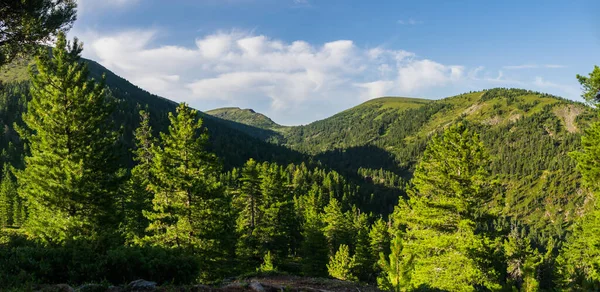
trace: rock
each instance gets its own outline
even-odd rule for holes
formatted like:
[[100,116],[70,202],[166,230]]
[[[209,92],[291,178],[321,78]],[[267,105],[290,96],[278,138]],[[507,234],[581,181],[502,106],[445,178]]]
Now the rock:
[[261,283],[261,284],[264,288],[266,292],[280,292],[287,291],[282,287],[278,286],[269,284]]
[[262,285],[258,282],[254,281],[252,282],[251,282],[249,286],[253,291],[258,292],[266,292],[266,291]]
[[148,281],[141,279],[130,282],[127,286],[127,290],[130,291],[152,291],[156,289],[156,282]]
[[103,292],[107,291],[107,287],[103,285],[99,284],[85,284],[74,290],[77,292]]

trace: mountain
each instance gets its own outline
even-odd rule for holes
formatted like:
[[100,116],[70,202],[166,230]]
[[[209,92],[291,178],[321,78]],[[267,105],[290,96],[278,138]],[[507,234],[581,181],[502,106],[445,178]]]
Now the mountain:
[[[275,144],[260,141],[268,136],[268,131],[258,128],[222,119],[201,113],[204,125],[208,130],[210,142],[209,149],[217,154],[221,159],[226,169],[243,165],[250,157],[260,161],[272,161],[281,163],[300,162],[306,160],[304,155]],[[169,112],[173,112],[178,104],[165,98],[150,93],[134,85],[125,79],[118,76],[95,61],[84,59],[88,66],[92,78],[99,79],[105,76],[107,85],[112,95],[118,99],[119,103],[115,118],[117,124],[123,125],[123,145],[126,155],[123,163],[131,163],[130,152],[126,150],[133,148],[133,133],[139,122],[138,111],[147,108],[151,118],[151,123],[156,133],[166,131],[168,123],[167,117]],[[0,136],[0,148],[5,150],[2,156],[2,162],[10,161],[14,165],[18,165],[22,151],[22,146],[13,128],[14,123],[20,124],[21,112],[25,110],[28,97],[28,65],[32,63],[31,59],[18,59],[2,68],[0,72],[0,124],[4,129],[5,135]]]
[[[366,178],[386,184],[381,179],[386,171],[400,176],[406,180],[410,179],[412,169],[432,135],[437,135],[446,127],[460,120],[467,122],[481,137],[492,158],[491,172],[498,177],[500,185],[495,195],[499,208],[516,219],[522,220],[544,232],[562,235],[566,224],[579,214],[588,194],[581,186],[574,162],[567,154],[579,147],[581,130],[593,119],[591,108],[581,103],[542,93],[519,89],[494,88],[489,90],[467,93],[438,100],[387,97],[374,99],[325,119],[303,126],[289,127],[281,133],[280,144],[295,150],[312,155],[318,160],[340,172],[361,174]],[[243,123],[245,121],[229,116],[223,116]]]
[[220,118],[264,129],[269,129],[273,130],[278,129],[284,129],[285,127],[277,124],[265,115],[258,113],[251,109],[242,109],[238,107],[228,107],[226,108],[222,108],[206,111],[206,114]]
[[[283,164],[303,162],[338,172],[361,187],[361,194],[372,198],[364,200],[376,205],[368,209],[385,214],[391,212],[399,196],[404,195],[405,184],[410,180],[413,168],[431,137],[438,134],[446,127],[460,120],[466,121],[481,137],[492,158],[490,169],[500,183],[494,197],[497,205],[503,212],[536,228],[539,232],[564,235],[564,229],[580,211],[588,194],[580,185],[579,175],[568,153],[579,147],[581,130],[593,117],[590,108],[583,104],[542,93],[518,89],[497,88],[478,92],[472,92],[437,100],[396,97],[385,97],[371,100],[325,119],[302,126],[285,127],[277,124],[267,117],[248,109],[226,108],[201,113],[210,137],[209,149],[221,158],[226,169],[240,166],[249,158]],[[113,95],[121,101],[114,119],[124,127],[124,148],[132,148],[132,134],[138,123],[137,110],[146,106],[151,115],[152,125],[156,132],[166,130],[167,114],[173,111],[176,104],[169,100],[152,94],[134,85],[91,60],[86,60],[94,79],[105,74],[107,84]],[[0,74],[0,121],[4,127],[5,135],[0,136],[0,146],[4,150],[1,156],[2,161],[18,166],[24,153],[13,127],[14,123],[20,124],[20,114],[25,108],[27,97],[27,60],[19,60]],[[130,161],[130,157],[124,157],[125,164]]]

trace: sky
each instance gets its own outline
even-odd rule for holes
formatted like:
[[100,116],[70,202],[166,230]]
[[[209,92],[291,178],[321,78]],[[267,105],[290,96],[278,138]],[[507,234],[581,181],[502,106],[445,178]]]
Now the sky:
[[84,42],[83,56],[96,61],[127,80],[153,93],[204,111],[221,107],[251,108],[284,125],[300,125],[323,119],[373,98],[384,96],[399,96],[438,99],[466,92],[498,87],[515,87],[545,92],[582,102],[580,86],[574,76],[591,72],[595,64],[599,64],[600,38],[600,1],[586,0],[504,0],[490,1],[468,0],[374,1],[331,0],[78,0],[78,19],[69,33],[69,37],[77,37]]

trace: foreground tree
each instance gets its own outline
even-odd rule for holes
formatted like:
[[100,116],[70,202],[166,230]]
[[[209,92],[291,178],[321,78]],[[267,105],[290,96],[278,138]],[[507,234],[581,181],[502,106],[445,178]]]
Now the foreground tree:
[[412,258],[412,269],[410,279],[412,288],[422,287],[455,291],[473,290],[477,287],[499,288],[499,276],[490,266],[493,246],[489,237],[477,228],[478,221],[484,216],[489,193],[488,183],[489,177],[485,167],[490,163],[478,136],[469,130],[465,124],[459,123],[446,130],[441,138],[436,137],[429,143],[421,161],[416,168],[412,182],[413,187],[409,191],[410,201],[401,202],[393,218],[403,230],[403,258]]
[[20,54],[32,53],[38,45],[42,44],[48,41],[59,32],[68,30],[76,18],[76,0],[4,0],[0,2],[0,67],[7,63]]
[[60,242],[70,238],[92,236],[104,230],[116,229],[113,211],[114,201],[120,182],[118,174],[119,166],[116,159],[118,134],[110,121],[114,106],[114,99],[107,94],[103,79],[97,82],[89,78],[89,72],[85,63],[80,62],[81,44],[75,39],[72,44],[67,42],[64,34],[60,33],[55,47],[52,51],[52,56],[43,52],[36,59],[37,74],[31,69],[32,84],[30,88],[31,96],[27,112],[22,115],[26,127],[19,130],[22,138],[27,142],[30,154],[25,160],[25,169],[18,174],[20,193],[27,201],[29,214],[27,228],[33,234],[47,241]]
[[229,202],[224,198],[222,185],[217,181],[220,168],[215,156],[205,150],[208,137],[203,130],[197,111],[190,108],[184,103],[177,107],[177,115],[169,114],[171,124],[167,133],[161,133],[161,147],[153,147],[154,160],[151,171],[151,177],[148,187],[153,195],[153,210],[143,212],[150,222],[148,229],[149,235],[145,237],[144,241],[160,246],[181,248],[204,257],[203,261],[205,273],[202,277],[206,278],[217,275],[216,264],[226,264],[231,255],[231,243],[232,225],[230,221]]

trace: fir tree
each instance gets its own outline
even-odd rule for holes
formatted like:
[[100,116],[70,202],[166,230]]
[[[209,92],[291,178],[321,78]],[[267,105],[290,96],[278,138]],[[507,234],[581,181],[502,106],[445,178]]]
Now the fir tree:
[[118,135],[110,121],[114,106],[113,100],[107,93],[103,79],[99,82],[89,79],[89,72],[85,63],[80,61],[82,47],[76,38],[71,45],[67,42],[64,34],[60,33],[51,56],[43,50],[36,59],[36,71],[31,69],[32,84],[30,88],[31,96],[27,112],[22,115],[26,128],[19,131],[28,144],[30,155],[25,158],[25,168],[18,176],[21,195],[27,199],[29,216],[27,226],[30,232],[44,240],[60,242],[72,237],[91,236],[105,230],[116,230],[116,223],[113,209],[120,183],[118,174],[119,165],[116,161]]

